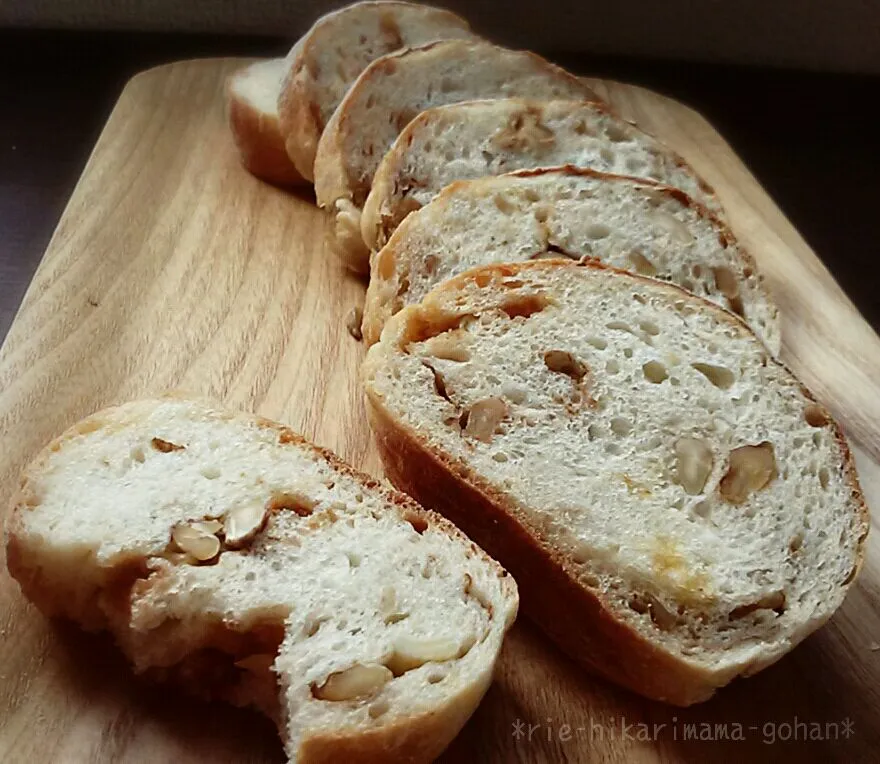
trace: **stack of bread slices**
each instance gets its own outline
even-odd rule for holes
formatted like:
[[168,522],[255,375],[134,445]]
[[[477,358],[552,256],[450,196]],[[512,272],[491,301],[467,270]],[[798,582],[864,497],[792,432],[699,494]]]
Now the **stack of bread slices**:
[[778,359],[781,341],[777,310],[751,255],[729,230],[719,198],[682,157],[602,103],[582,80],[532,53],[497,47],[448,11],[402,2],[360,2],[324,17],[281,59],[251,65],[228,82],[229,120],[244,167],[278,186],[314,183],[317,202],[334,219],[332,247],[347,267],[370,275],[362,324],[368,351],[361,375],[370,419],[387,476],[402,493],[381,486],[276,423],[177,398],[133,402],[89,417],[46,447],[27,470],[7,528],[8,566],[26,594],[46,612],[112,632],[139,672],[180,681],[205,694],[259,707],[276,719],[292,761],[427,761],[441,752],[480,702],[519,604],[561,649],[587,668],[646,697],[683,705],[705,700],[726,683],[773,663],[833,615],[860,569],[868,516],[845,439],[828,412]]

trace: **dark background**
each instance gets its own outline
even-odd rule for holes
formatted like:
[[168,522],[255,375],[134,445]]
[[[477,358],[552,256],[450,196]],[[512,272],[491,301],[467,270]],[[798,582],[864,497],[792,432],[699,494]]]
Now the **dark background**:
[[[877,229],[880,218],[880,129],[874,116],[880,96],[880,76],[824,73],[767,68],[620,57],[563,54],[547,49],[539,51],[580,74],[609,77],[647,86],[690,104],[708,118],[729,142],[829,268],[874,328],[880,326],[880,302],[874,292]],[[0,280],[0,339],[4,336],[93,145],[125,82],[137,71],[162,63],[190,57],[240,55],[279,55],[288,51],[288,40],[264,37],[117,31],[61,31],[0,29]]]

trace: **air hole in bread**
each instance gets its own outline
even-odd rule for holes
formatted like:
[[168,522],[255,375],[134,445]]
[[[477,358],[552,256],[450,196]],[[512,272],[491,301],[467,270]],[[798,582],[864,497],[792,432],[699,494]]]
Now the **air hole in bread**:
[[436,394],[448,402],[453,403],[446,386],[446,380],[442,373],[429,363],[423,359],[422,364],[431,371],[433,378],[433,383]]
[[352,552],[347,552],[346,555],[348,562],[350,568],[356,568],[360,566],[361,562],[361,557],[359,554]]
[[422,517],[414,513],[409,513],[403,516],[407,523],[408,522],[417,534],[421,535],[428,529],[429,525],[427,521]]
[[596,337],[587,337],[586,340],[591,346],[599,350],[603,350],[607,348],[607,343],[604,339]]
[[585,232],[590,239],[597,240],[607,238],[612,232],[609,225],[602,223],[591,223],[587,228]]
[[821,488],[824,490],[828,490],[830,475],[829,470],[825,467],[821,467],[818,472],[818,476]]
[[622,437],[628,435],[631,431],[633,426],[630,421],[622,417],[615,417],[611,419],[610,426],[611,430],[614,434]]
[[630,359],[633,357],[633,349],[629,347],[623,349],[623,354],[625,358]]
[[132,449],[130,453],[131,458],[135,461],[142,464],[145,460],[145,454],[143,449],[139,446]]
[[622,451],[619,445],[613,442],[609,442],[604,445],[604,449],[606,453],[613,456],[620,455]]
[[729,389],[733,384],[735,380],[733,373],[728,368],[704,363],[692,363],[691,366],[697,371],[709,380],[712,385],[721,389]]
[[207,479],[212,480],[216,479],[220,477],[221,473],[220,469],[214,466],[207,466],[200,468],[200,474]]
[[642,320],[639,325],[640,329],[648,335],[652,336],[656,336],[660,334],[660,328],[654,322],[646,320]]
[[643,159],[635,157],[628,157],[625,162],[627,170],[635,174],[639,174],[644,168],[646,164]]
[[503,302],[500,306],[501,310],[511,319],[519,317],[528,318],[535,314],[544,310],[551,302],[543,293],[534,294],[518,295]]
[[798,552],[802,547],[804,538],[803,534],[799,532],[793,536],[790,540],[789,545],[789,549],[790,553],[794,554]]
[[501,194],[497,193],[493,197],[493,201],[498,210],[504,214],[511,214],[516,211],[516,207],[508,198]]
[[609,359],[606,363],[605,369],[608,374],[613,375],[617,374],[620,370],[620,366],[617,360],[613,359]]
[[385,616],[383,620],[386,625],[392,625],[402,621],[409,617],[409,613],[405,612],[395,612],[389,614]]
[[628,140],[630,136],[623,125],[618,124],[614,122],[608,122],[605,127],[605,134],[610,141],[615,142],[622,142]]
[[607,147],[602,147],[599,152],[600,156],[603,161],[609,165],[613,165],[615,159],[615,155],[613,151]]
[[661,383],[668,378],[668,372],[664,364],[655,360],[646,362],[642,367],[643,373],[647,380],[655,384]]
[[440,672],[432,672],[427,676],[427,680],[429,684],[436,684],[442,681],[446,678],[447,674]]
[[279,492],[273,494],[267,503],[267,507],[271,513],[286,510],[292,511],[301,517],[307,517],[311,515],[316,505],[315,501],[308,497],[300,494],[289,492]]

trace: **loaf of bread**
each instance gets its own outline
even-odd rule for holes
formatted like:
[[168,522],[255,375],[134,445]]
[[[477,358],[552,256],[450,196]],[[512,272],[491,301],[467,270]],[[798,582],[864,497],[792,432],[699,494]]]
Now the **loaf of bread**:
[[251,64],[232,75],[227,82],[226,94],[228,118],[233,139],[239,152],[243,166],[253,175],[276,185],[289,186],[304,184],[304,180],[288,156],[280,130],[277,105],[282,76],[285,70],[284,59],[272,59]]
[[596,96],[581,80],[560,68],[529,52],[509,50],[478,40],[454,40],[434,43],[382,57],[366,68],[351,87],[329,121],[320,140],[315,161],[315,191],[318,204],[328,209],[335,218],[335,249],[349,268],[363,273],[369,270],[369,252],[361,235],[360,212],[369,192],[375,170],[397,136],[416,115],[430,107],[472,99],[514,96],[533,98],[595,100]]
[[26,595],[47,614],[69,617],[89,629],[110,629],[138,672],[182,682],[195,693],[259,707],[277,721],[289,758],[299,762],[428,761],[437,756],[470,716],[489,684],[503,638],[517,611],[517,590],[512,578],[446,520],[424,509],[405,496],[385,488],[280,425],[249,415],[235,414],[207,403],[170,398],[135,402],[94,414],[51,443],[27,469],[7,527],[8,567]]
[[354,80],[376,58],[400,49],[418,46],[436,40],[474,37],[465,20],[446,10],[412,3],[382,0],[375,2],[359,2],[323,16],[293,47],[286,60],[284,82],[279,95],[278,106],[288,153],[301,174],[309,181],[314,180],[313,167],[318,141],[328,120]]
[[646,697],[683,705],[701,701],[739,675],[751,675],[783,656],[835,613],[860,568],[869,519],[845,439],[826,411],[736,316],[673,285],[591,263],[549,260],[478,268],[446,282],[390,320],[379,343],[370,348],[363,369],[371,419],[387,474],[395,485],[448,517],[510,570],[520,585],[524,611],[575,659]]
[[424,205],[452,181],[506,173],[517,169],[571,165],[612,173],[652,179],[680,189],[716,213],[722,212],[714,192],[681,157],[652,136],[619,117],[601,103],[566,101],[531,101],[519,99],[500,99],[457,103],[426,110],[407,125],[378,165],[361,219],[362,235],[367,246],[374,251],[382,247],[406,215]]
[[453,183],[426,206],[407,217],[374,259],[364,312],[363,333],[368,344],[376,341],[387,319],[407,304],[418,302],[436,284],[469,268],[494,262],[521,261],[543,256],[597,259],[608,264],[678,284],[743,316],[776,355],[781,344],[778,313],[751,258],[724,224],[681,191],[649,181],[568,167],[529,171]]

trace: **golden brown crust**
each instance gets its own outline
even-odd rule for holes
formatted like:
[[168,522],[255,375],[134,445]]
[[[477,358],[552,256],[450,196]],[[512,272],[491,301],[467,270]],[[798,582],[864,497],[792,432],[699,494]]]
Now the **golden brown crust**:
[[[599,592],[576,580],[574,562],[546,541],[511,501],[470,468],[429,445],[417,431],[394,418],[374,390],[367,383],[368,414],[385,470],[392,483],[422,504],[443,513],[495,559],[503,560],[519,584],[524,610],[565,652],[592,670],[647,697],[685,706],[705,700],[738,675],[748,675],[780,658],[781,653],[762,662],[721,672],[694,665],[665,651],[617,619]],[[457,292],[466,282],[480,278],[481,282],[519,275],[524,270],[564,267],[601,269],[624,274],[635,280],[656,284],[653,280],[592,261],[576,263],[562,260],[542,260],[519,263],[487,265],[459,275],[437,287],[432,294]],[[847,583],[851,583],[862,563],[870,519],[847,444],[837,423],[833,424],[858,514],[856,566]],[[664,285],[754,335],[741,318],[706,299],[669,284]],[[371,360],[368,355],[364,373],[369,374]],[[408,316],[399,313],[395,321],[403,321]],[[809,400],[816,399],[801,385]]]
[[278,119],[271,115],[267,115],[259,111],[245,98],[235,91],[232,78],[227,86],[227,112],[232,135],[243,165],[253,175],[272,184],[285,187],[302,185],[306,182],[288,157],[280,131]]

